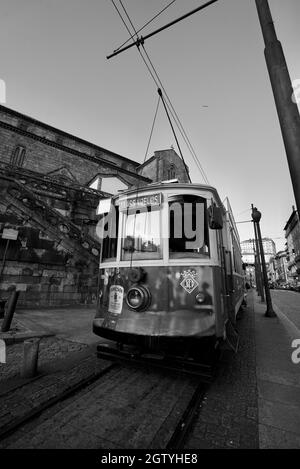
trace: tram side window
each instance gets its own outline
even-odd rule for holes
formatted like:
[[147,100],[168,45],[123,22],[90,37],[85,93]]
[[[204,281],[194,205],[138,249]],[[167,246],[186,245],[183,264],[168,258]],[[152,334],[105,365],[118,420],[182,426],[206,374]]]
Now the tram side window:
[[169,198],[169,257],[175,259],[187,257],[205,258],[209,257],[209,237],[206,204],[206,199],[191,195],[177,195]]
[[241,258],[240,250],[238,246],[237,239],[236,241],[235,237],[232,237],[233,253],[233,260],[235,273],[236,272],[242,275],[243,275],[242,261]]
[[102,261],[115,260],[117,253],[118,230],[119,214],[119,208],[114,206],[114,210],[108,214],[104,215],[102,220],[103,222],[103,232]]

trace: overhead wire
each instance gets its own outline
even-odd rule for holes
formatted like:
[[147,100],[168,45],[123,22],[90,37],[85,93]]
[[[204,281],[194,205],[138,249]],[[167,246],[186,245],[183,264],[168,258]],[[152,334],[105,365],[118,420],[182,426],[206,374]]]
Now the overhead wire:
[[178,139],[173,125],[169,114],[168,109],[165,102],[162,94],[161,89],[158,89],[158,92],[161,97],[170,125],[175,139],[180,154],[183,161],[184,166],[190,182],[192,182],[191,179],[187,165],[186,165],[184,157],[180,147]]
[[[191,146],[190,142],[181,123],[179,118],[165,89],[153,64],[142,42],[142,46],[146,56],[158,81],[163,89],[168,101],[172,109],[172,112],[169,106],[167,110],[167,103],[163,100],[163,96],[161,95],[165,108],[175,139],[186,169],[188,174],[188,169],[185,163],[183,155],[174,129],[168,113],[168,109],[172,116],[185,141],[186,145],[190,150],[189,145]],[[132,22],[122,1],[123,0],[119,0],[124,12],[134,31],[138,38],[137,32]],[[139,52],[151,75],[157,87],[157,83],[154,77],[152,72],[149,67],[141,53],[141,52],[138,46]],[[204,180],[208,181],[202,167],[199,167],[200,171]],[[175,121],[177,117],[178,122]],[[190,175],[189,177],[191,182]],[[176,118],[174,116],[175,113]]]
[[[143,49],[154,72],[157,78],[157,79],[163,90],[168,102],[168,108],[171,113],[173,118],[176,123],[179,130],[198,168],[205,182],[209,185],[209,182],[204,170],[195,152],[183,126],[175,109],[165,89],[151,60],[149,55],[145,49],[144,45],[142,44]],[[155,82],[157,85],[156,81]]]
[[152,22],[162,13],[173,4],[176,0],[172,0],[171,2],[152,18],[140,28],[136,31],[134,35],[132,35],[122,44],[116,49],[113,51],[115,52],[122,48],[125,45],[132,39],[133,39],[135,35],[139,33]]
[[128,14],[126,9],[123,4],[122,0],[119,0],[119,2],[121,5],[126,16],[134,31],[136,36],[138,36],[138,34],[135,28],[135,27],[132,22],[131,19]]
[[[204,170],[197,156],[195,151],[174,107],[157,72],[149,55],[145,49],[143,42],[141,42],[142,48],[147,58],[149,63],[147,61],[142,53],[140,49],[140,43],[137,47],[140,55],[152,78],[158,88],[162,88],[166,97],[166,101],[165,103],[188,149],[200,173],[206,184],[210,184]],[[132,34],[121,13],[113,0],[111,0],[125,27],[130,36],[131,40],[136,35],[138,38],[138,33],[132,22],[122,1],[123,0],[119,0],[121,6],[131,26],[134,31],[134,34]],[[182,154],[179,146],[179,152]]]
[[150,144],[152,137],[153,132],[155,123],[156,121],[158,111],[161,98],[160,95],[158,99],[158,100],[154,117],[150,133],[150,135],[147,146],[144,158],[143,163],[145,163],[147,156]]

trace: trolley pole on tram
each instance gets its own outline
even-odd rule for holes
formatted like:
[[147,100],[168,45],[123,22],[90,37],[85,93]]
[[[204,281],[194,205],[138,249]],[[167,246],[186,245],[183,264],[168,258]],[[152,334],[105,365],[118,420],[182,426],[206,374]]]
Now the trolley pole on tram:
[[271,297],[269,287],[267,273],[265,260],[262,240],[259,222],[261,218],[261,212],[258,211],[257,208],[252,206],[252,217],[254,225],[256,228],[256,232],[258,240],[260,251],[262,269],[263,277],[263,284],[264,282],[266,300],[267,308],[265,315],[267,317],[276,317],[276,314],[273,309]]
[[264,39],[265,47],[265,57],[272,87],[283,138],[291,177],[298,213],[300,213],[300,117],[291,81],[282,46],[277,37],[269,5],[267,0],[255,0]]

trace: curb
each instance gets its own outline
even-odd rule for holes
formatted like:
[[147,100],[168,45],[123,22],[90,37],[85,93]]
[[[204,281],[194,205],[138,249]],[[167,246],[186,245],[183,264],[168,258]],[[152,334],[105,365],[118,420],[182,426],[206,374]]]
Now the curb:
[[11,344],[19,343],[31,338],[38,338],[51,337],[56,335],[52,333],[38,332],[17,333],[14,335],[8,332],[9,333],[0,333],[0,339],[4,341],[6,345],[13,345]]

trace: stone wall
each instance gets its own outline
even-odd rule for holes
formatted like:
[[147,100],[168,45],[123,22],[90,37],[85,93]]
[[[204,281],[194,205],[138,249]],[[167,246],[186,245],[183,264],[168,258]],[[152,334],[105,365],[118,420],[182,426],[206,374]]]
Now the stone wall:
[[[95,257],[91,256],[91,249],[85,253],[85,244],[93,245],[100,253],[100,244],[95,234],[95,227],[97,222],[96,208],[101,198],[108,195],[87,188],[96,176],[115,177],[130,187],[142,182],[146,183],[151,181],[137,174],[138,163],[10,109],[0,105],[0,219],[0,259],[4,266],[0,281],[0,297],[8,298],[13,289],[21,290],[17,307],[59,306],[71,304],[95,302],[98,271],[99,255]],[[6,240],[1,238],[4,228],[18,229],[18,237],[16,241],[10,241],[6,252]],[[52,216],[53,210],[61,215],[59,222]],[[24,187],[23,196],[16,195],[22,190],[20,184]],[[20,148],[22,152],[22,158],[18,157]]]
[[55,176],[62,171],[70,178],[82,185],[87,185],[98,175],[118,175],[130,186],[135,184],[141,179],[135,174],[139,163],[133,161],[59,130],[0,105],[0,162],[10,163],[13,154],[18,146],[24,147],[25,151],[24,162],[22,166],[26,169],[40,173]]
[[[5,262],[0,281],[0,297],[7,298],[12,290],[17,289],[21,291],[18,303],[19,307],[57,306],[80,303],[90,303],[96,301],[96,293],[100,245],[95,233],[97,220],[96,209],[100,199],[108,195],[100,191],[89,189],[89,185],[97,177],[111,181],[110,177],[116,178],[126,187],[140,186],[152,182],[175,178],[182,182],[188,182],[186,171],[182,160],[173,149],[158,151],[142,165],[136,162],[0,105],[0,260]],[[10,242],[6,252],[6,240],[1,238],[4,228],[18,229],[18,239]]]
[[1,280],[0,295],[3,298],[8,298],[13,290],[20,290],[20,294],[18,302],[18,307],[36,307],[63,306],[75,304],[91,304],[96,302],[96,294],[98,267],[96,266],[90,273],[84,272],[84,269],[79,266],[74,266],[47,264],[31,262],[22,262],[10,260],[6,262]]

